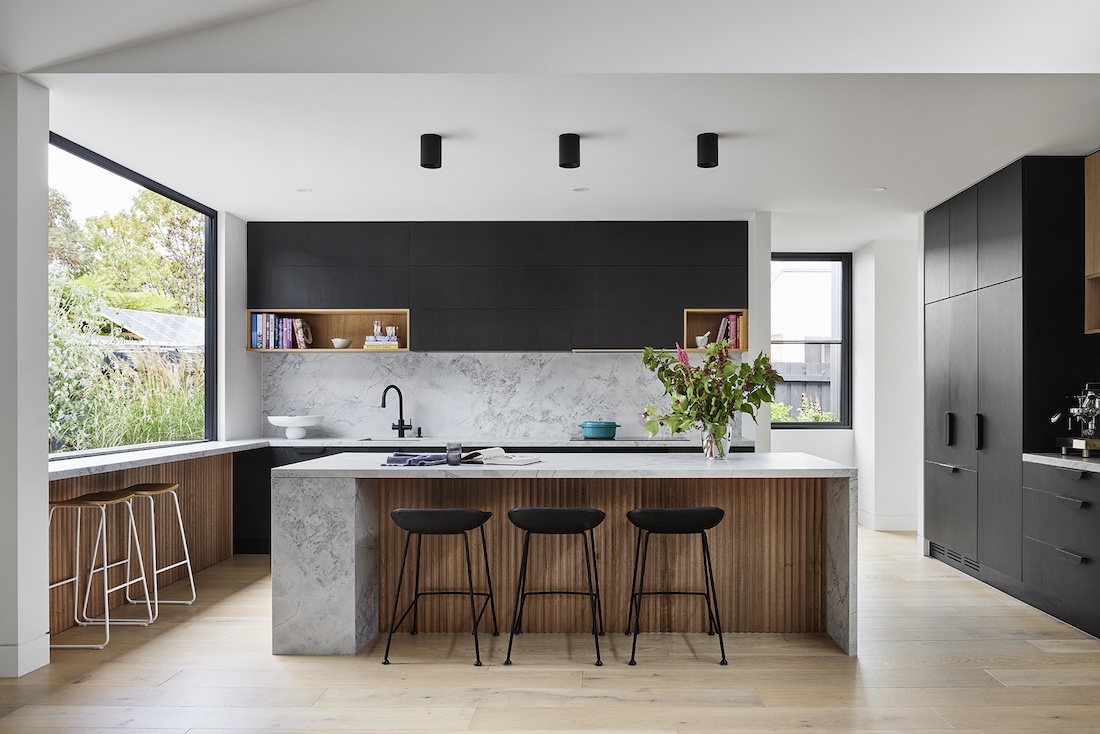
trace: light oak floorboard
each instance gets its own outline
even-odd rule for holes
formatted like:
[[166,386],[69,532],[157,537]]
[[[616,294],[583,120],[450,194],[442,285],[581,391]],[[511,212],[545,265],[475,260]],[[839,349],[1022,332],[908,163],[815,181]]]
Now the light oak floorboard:
[[[733,731],[744,734],[812,729],[818,733],[905,732],[988,734],[1009,730],[1048,733],[1100,734],[1100,645],[1097,641],[938,562],[918,555],[913,534],[860,532],[860,657],[849,657],[821,634],[726,634],[728,666],[718,666],[717,638],[700,633],[644,632],[639,639],[638,666],[628,666],[631,637],[611,632],[600,639],[605,666],[595,667],[592,637],[586,634],[529,634],[516,638],[512,666],[502,666],[508,636],[481,635],[483,666],[474,668],[471,636],[463,634],[396,635],[389,666],[380,665],[385,637],[376,638],[357,655],[336,657],[273,656],[270,652],[270,570],[267,556],[239,556],[199,573],[199,602],[191,607],[164,607],[160,621],[148,628],[117,628],[106,651],[55,650],[52,665],[19,679],[0,679],[0,734],[134,734],[244,734],[264,732],[389,732],[508,731],[526,734]],[[99,630],[71,630],[57,637],[96,634]]]

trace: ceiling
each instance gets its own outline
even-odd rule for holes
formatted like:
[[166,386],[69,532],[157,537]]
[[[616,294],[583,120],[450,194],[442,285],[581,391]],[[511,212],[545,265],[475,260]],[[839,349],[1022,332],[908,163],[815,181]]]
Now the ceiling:
[[[511,0],[311,0],[160,0],[153,14],[144,0],[0,0],[0,64],[51,88],[51,129],[210,206],[253,220],[606,219],[725,219],[772,211],[774,249],[852,249],[872,240],[914,238],[920,212],[1024,154],[1086,154],[1100,148],[1100,47],[1088,37],[1100,24],[1100,2],[1049,0],[1042,4],[996,0],[842,0],[704,1],[600,0],[524,3]],[[706,130],[720,133],[720,165],[713,170],[695,167],[695,135]],[[556,166],[557,134],[581,133],[581,168],[569,171]],[[443,168],[419,168],[419,134],[443,134]]]

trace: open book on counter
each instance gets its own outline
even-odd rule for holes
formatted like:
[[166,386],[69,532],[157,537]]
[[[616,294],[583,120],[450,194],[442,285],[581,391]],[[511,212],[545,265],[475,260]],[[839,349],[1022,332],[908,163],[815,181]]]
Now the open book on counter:
[[513,454],[505,452],[503,448],[494,447],[466,453],[462,457],[462,463],[496,465],[524,465],[536,463],[542,461],[538,456],[526,454]]

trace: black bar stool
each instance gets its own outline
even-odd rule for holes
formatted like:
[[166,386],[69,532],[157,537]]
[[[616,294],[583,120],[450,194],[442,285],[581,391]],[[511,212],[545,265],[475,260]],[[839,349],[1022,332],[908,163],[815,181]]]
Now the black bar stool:
[[[717,605],[713,568],[706,531],[718,525],[725,516],[722,508],[704,507],[699,508],[659,509],[654,508],[636,509],[627,513],[628,520],[638,528],[635,558],[626,634],[631,634],[631,620],[633,619],[633,642],[629,665],[636,665],[635,658],[639,628],[642,595],[703,595],[707,607],[709,634],[717,634],[721,652],[721,665],[727,665],[719,613]],[[668,535],[697,534],[701,537],[705,591],[644,591],[644,581],[650,534]]]
[[[552,508],[526,507],[509,510],[508,517],[511,522],[525,532],[508,648],[505,665],[511,665],[511,654],[514,636],[520,632],[526,599],[530,595],[582,595],[589,597],[596,654],[596,666],[602,666],[598,636],[604,634],[593,529],[605,520],[605,512],[591,508]],[[566,590],[555,590],[531,592],[526,591],[527,573],[530,541],[531,535],[563,535],[578,534],[583,542],[586,575],[588,586],[588,591]]]
[[[391,512],[391,517],[397,526],[406,531],[406,538],[399,577],[395,591],[393,611],[383,664],[390,664],[388,657],[394,631],[412,611],[412,634],[417,634],[417,611],[420,597],[432,595],[469,595],[476,661],[475,666],[482,666],[478,637],[478,628],[487,606],[491,608],[493,623],[494,636],[499,635],[485,538],[484,525],[492,516],[491,512],[467,509],[396,509]],[[420,591],[420,570],[424,535],[463,535],[468,585],[468,591]],[[417,535],[417,552],[413,599],[398,621],[397,616],[401,588],[412,535]],[[469,539],[467,533],[475,529],[480,529],[488,592],[474,592]],[[487,597],[479,614],[476,610],[475,599],[478,595]]]

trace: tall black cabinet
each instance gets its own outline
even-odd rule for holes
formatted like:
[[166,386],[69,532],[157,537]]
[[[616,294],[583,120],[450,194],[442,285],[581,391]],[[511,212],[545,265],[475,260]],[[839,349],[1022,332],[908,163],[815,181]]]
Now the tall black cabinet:
[[1021,580],[1022,546],[1022,453],[1054,451],[1054,438],[1065,428],[1051,424],[1048,416],[1066,407],[1065,396],[1074,394],[1088,379],[1100,379],[1100,342],[1091,342],[1082,334],[1084,209],[1083,158],[1026,156],[925,214],[925,537],[930,541],[932,555],[1004,589]]

